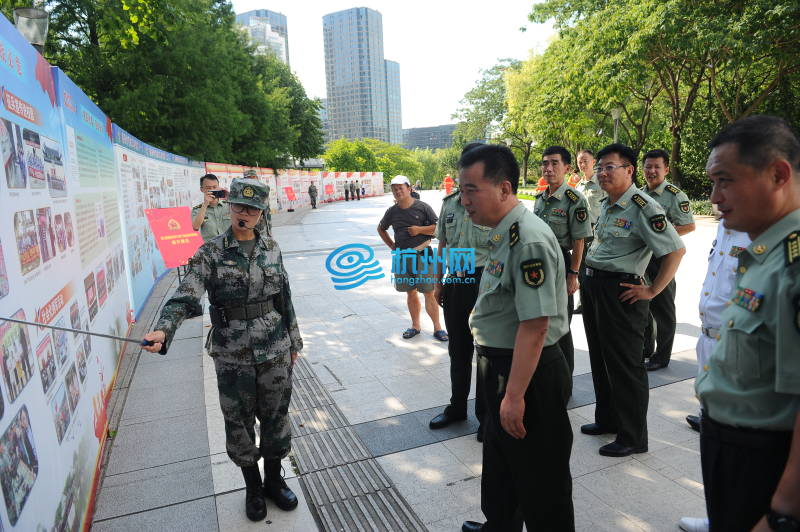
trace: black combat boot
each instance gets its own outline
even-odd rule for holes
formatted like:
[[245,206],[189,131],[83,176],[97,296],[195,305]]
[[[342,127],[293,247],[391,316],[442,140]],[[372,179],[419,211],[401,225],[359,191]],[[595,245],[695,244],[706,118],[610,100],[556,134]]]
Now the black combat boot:
[[267,514],[267,509],[261,488],[261,475],[257,465],[241,467],[246,486],[246,514],[249,519],[253,521],[261,521],[265,519]]
[[296,496],[293,492],[287,485],[281,473],[281,464],[280,460],[273,460],[271,461],[265,461],[264,468],[265,474],[263,490],[266,497],[274,501],[279,508],[285,511],[289,511],[295,509],[298,504],[298,500]]

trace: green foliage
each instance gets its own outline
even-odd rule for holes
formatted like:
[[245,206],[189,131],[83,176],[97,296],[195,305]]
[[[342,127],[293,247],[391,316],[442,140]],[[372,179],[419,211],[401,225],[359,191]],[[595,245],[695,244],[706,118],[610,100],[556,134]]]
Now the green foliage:
[[690,202],[691,209],[694,215],[707,216],[713,216],[714,214],[711,202],[707,199],[691,199]]
[[[72,78],[114,121],[137,137],[160,148],[197,159],[274,167],[286,166],[290,158],[307,159],[322,152],[322,131],[317,113],[319,102],[308,98],[301,84],[283,63],[273,55],[254,56],[242,33],[235,28],[232,8],[229,0],[45,0],[45,7],[50,13],[50,30],[44,56]],[[10,9],[20,0],[5,0],[2,11],[10,17]]]
[[364,142],[360,140],[352,141],[342,138],[329,143],[323,157],[327,169],[333,171],[364,171],[373,172],[378,171],[378,164],[376,156]]

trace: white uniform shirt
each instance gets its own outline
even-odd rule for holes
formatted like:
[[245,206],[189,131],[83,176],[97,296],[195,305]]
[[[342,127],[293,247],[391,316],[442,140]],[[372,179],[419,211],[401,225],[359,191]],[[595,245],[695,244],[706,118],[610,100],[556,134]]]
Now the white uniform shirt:
[[[738,254],[752,242],[746,233],[726,229],[723,222],[719,222],[717,237],[712,245],[707,272],[700,297],[699,310],[702,328],[717,330],[722,327],[721,316],[731,298],[736,284],[736,273],[738,266]],[[715,332],[710,336],[702,331],[696,349],[700,372],[707,362],[716,343]]]

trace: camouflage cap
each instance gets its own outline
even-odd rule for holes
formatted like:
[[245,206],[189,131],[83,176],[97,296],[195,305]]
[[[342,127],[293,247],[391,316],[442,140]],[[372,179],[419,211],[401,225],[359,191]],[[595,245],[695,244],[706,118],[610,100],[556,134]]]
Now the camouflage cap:
[[255,169],[250,169],[244,172],[244,178],[258,178],[258,174]]
[[256,180],[241,178],[237,178],[232,181],[230,191],[227,200],[228,203],[242,204],[260,209],[265,210],[268,203],[269,190],[268,186]]

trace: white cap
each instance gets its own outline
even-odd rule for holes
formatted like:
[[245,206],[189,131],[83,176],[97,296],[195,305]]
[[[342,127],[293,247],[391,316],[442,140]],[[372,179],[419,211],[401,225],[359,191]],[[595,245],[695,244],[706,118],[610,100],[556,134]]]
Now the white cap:
[[410,183],[409,178],[403,175],[397,175],[392,179],[390,184],[392,185],[401,184],[405,184],[410,186]]

